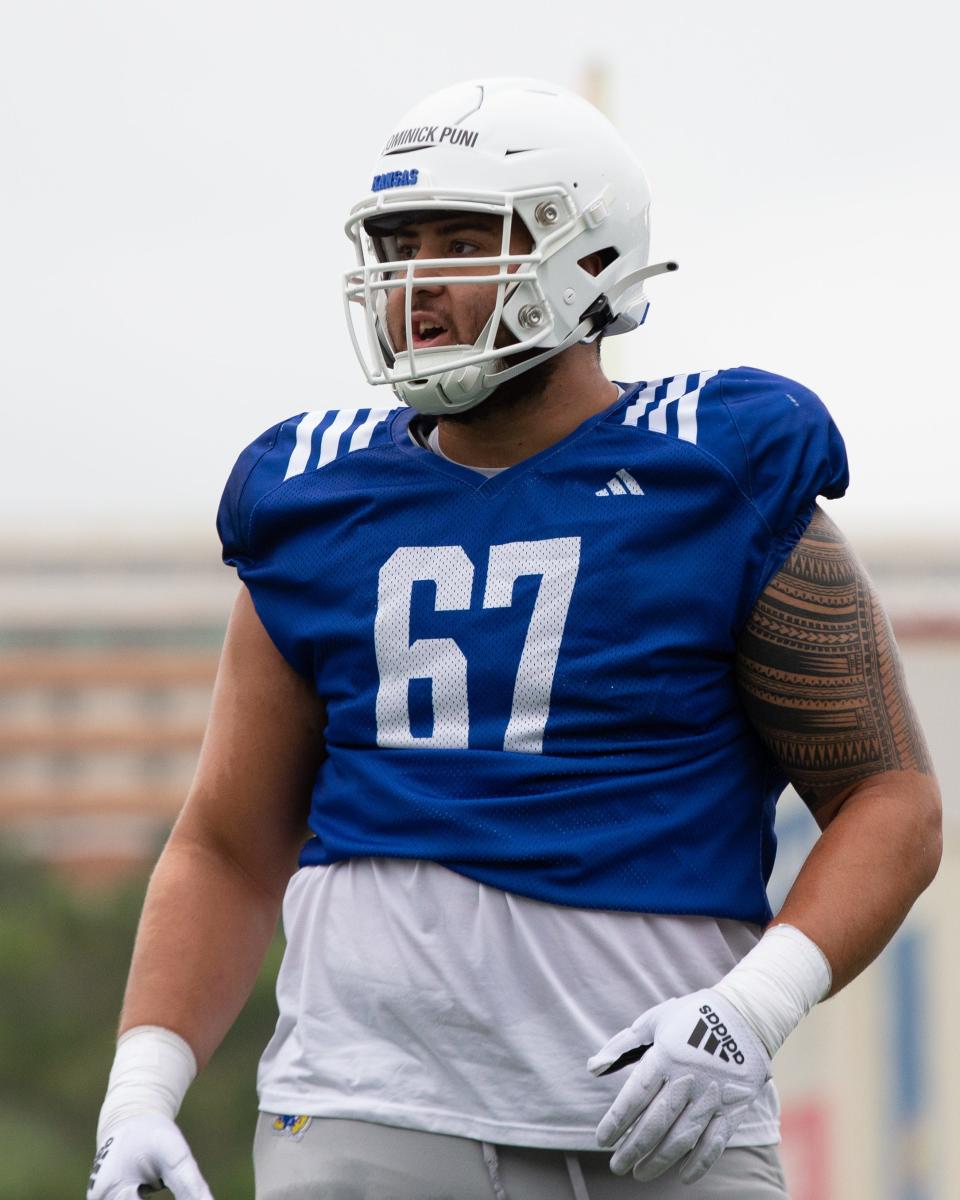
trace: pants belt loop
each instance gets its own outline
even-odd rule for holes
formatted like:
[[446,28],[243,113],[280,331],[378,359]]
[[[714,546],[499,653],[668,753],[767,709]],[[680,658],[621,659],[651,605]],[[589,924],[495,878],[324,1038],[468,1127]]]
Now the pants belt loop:
[[573,1192],[574,1200],[590,1200],[581,1166],[577,1155],[572,1153],[565,1153],[565,1160]]
[[489,1176],[495,1200],[508,1200],[501,1183],[499,1173],[499,1162],[496,1147],[486,1142],[481,1143],[483,1157]]

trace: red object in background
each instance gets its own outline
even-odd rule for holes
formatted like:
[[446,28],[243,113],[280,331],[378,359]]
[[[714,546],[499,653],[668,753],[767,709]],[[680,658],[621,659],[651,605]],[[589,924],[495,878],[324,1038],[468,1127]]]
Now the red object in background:
[[825,1101],[813,1099],[792,1103],[784,1107],[781,1117],[782,1144],[781,1154],[791,1200],[831,1200],[831,1166],[828,1111]]

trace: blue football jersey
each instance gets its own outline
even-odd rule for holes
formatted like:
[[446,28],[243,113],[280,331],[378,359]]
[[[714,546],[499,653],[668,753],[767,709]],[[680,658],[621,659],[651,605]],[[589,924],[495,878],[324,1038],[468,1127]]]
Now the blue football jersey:
[[546,450],[489,478],[437,456],[411,435],[411,408],[308,412],[273,427],[243,452],[228,482],[217,519],[226,561],[236,566],[272,639],[293,668],[311,681],[326,705],[326,756],[315,783],[304,866],[368,855],[428,859],[482,882],[549,902],[587,907],[769,920],[765,888],[775,855],[774,808],[786,779],[746,720],[733,672],[737,639],[761,591],[805,529],[818,495],[839,497],[848,484],[844,443],[820,400],[802,385],[765,372],[742,367],[629,385],[619,401]]

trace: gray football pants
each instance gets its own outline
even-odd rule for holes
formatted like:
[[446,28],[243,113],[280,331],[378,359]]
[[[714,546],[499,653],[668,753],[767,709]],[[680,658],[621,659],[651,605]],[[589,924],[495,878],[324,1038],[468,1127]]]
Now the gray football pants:
[[787,1200],[786,1187],[776,1146],[728,1149],[708,1174],[696,1184],[682,1185],[674,1169],[650,1184],[611,1174],[608,1154],[496,1146],[467,1139],[350,1120],[314,1118],[299,1136],[274,1131],[272,1115],[260,1114],[254,1144],[256,1200]]

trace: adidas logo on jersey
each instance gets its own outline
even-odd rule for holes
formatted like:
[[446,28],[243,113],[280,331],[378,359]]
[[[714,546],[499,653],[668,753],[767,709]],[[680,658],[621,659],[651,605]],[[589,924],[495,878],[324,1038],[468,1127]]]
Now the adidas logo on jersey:
[[631,495],[644,495],[643,490],[632,475],[626,469],[621,469],[616,472],[615,476],[607,482],[606,486],[596,491],[595,495],[600,496],[633,494]]
[[730,1036],[726,1027],[709,1005],[705,1004],[699,1010],[703,1015],[698,1022],[688,1040],[688,1044],[694,1047],[700,1047],[709,1054],[716,1055],[723,1061],[732,1061],[741,1066],[745,1063],[744,1054],[739,1049],[735,1040]]

